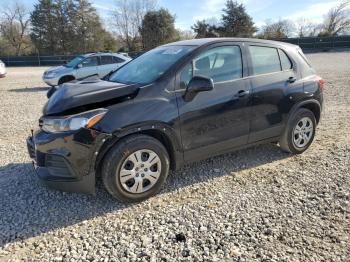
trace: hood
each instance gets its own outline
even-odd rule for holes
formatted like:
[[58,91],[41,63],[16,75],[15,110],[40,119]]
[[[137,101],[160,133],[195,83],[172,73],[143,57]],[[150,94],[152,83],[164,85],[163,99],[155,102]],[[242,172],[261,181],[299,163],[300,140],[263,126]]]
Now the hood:
[[72,71],[73,68],[71,68],[63,66],[56,66],[58,67],[54,67],[47,69],[44,73],[44,74],[53,73],[53,72],[56,73],[63,73]]
[[99,104],[105,102],[120,98],[124,98],[136,94],[140,86],[134,84],[130,85],[113,82],[104,81],[99,79],[86,79],[86,80],[67,83],[58,88],[50,98],[44,107],[43,112],[44,115],[58,115],[70,111],[76,110],[83,107],[88,107],[95,106],[95,108],[104,106]]

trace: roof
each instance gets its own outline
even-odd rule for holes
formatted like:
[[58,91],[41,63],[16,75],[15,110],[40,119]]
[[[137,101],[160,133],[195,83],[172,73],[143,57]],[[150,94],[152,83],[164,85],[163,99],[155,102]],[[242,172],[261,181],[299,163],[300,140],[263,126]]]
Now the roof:
[[295,47],[295,45],[288,43],[277,41],[267,40],[255,38],[202,38],[198,39],[194,39],[181,41],[171,43],[166,45],[166,46],[173,45],[185,45],[198,46],[210,44],[214,43],[227,42],[249,42],[258,43],[273,44],[283,46]]

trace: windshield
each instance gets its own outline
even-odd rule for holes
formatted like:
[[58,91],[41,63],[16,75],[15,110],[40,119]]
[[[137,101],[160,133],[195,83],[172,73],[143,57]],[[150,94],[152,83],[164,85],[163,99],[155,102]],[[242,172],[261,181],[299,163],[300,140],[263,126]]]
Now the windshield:
[[77,56],[79,57],[76,57],[70,61],[66,64],[63,66],[71,68],[76,66],[86,57],[82,56]]
[[161,76],[173,65],[181,58],[195,48],[192,46],[162,46],[154,49],[144,54],[122,67],[112,75],[109,79],[110,81],[123,83],[130,84],[134,83],[141,84],[147,84],[151,83],[157,79]]

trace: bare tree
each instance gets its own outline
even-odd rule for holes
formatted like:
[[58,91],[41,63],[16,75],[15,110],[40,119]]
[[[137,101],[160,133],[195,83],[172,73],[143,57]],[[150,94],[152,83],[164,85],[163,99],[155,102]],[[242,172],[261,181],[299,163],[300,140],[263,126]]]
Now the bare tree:
[[300,17],[295,21],[296,31],[297,35],[300,37],[307,37],[316,36],[320,33],[322,25],[315,23],[311,22],[310,20],[306,18]]
[[335,36],[345,32],[349,30],[350,28],[350,0],[345,0],[347,1],[343,1],[335,7],[331,8],[327,15],[325,17],[323,25],[323,29],[321,33],[319,34],[322,36]]
[[19,2],[14,2],[12,5],[6,8],[2,8],[0,12],[2,18],[0,22],[0,32],[4,40],[8,42],[9,46],[13,47],[16,55],[19,55],[22,50],[28,48],[30,45],[30,40],[28,35],[29,25],[30,20],[29,13],[25,6]]
[[157,0],[116,0],[116,8],[112,12],[112,22],[114,26],[115,33],[122,38],[126,45],[129,50],[133,50],[137,49],[137,44],[141,43],[139,30],[142,25],[142,21],[144,17],[147,12],[155,9],[157,5]]
[[179,40],[187,40],[194,39],[195,37],[195,33],[194,35],[193,31],[189,30],[185,30],[177,29],[179,36]]
[[258,37],[265,38],[265,39],[282,38],[286,38],[290,36],[293,32],[295,27],[293,22],[289,20],[285,19],[285,20],[280,19],[276,22],[272,22],[271,20],[267,20],[262,28],[260,34],[259,32]]

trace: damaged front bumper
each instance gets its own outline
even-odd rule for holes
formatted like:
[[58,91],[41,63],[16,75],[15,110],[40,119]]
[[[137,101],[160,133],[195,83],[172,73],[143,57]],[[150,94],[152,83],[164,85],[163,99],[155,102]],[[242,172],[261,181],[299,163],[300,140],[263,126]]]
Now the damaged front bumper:
[[28,137],[27,142],[28,153],[33,160],[35,169],[38,177],[44,184],[52,188],[69,192],[86,193],[95,194],[95,175],[96,168],[95,164],[98,153],[104,143],[111,135],[94,130],[88,129],[79,129],[81,130],[58,133],[48,133],[40,130]]

